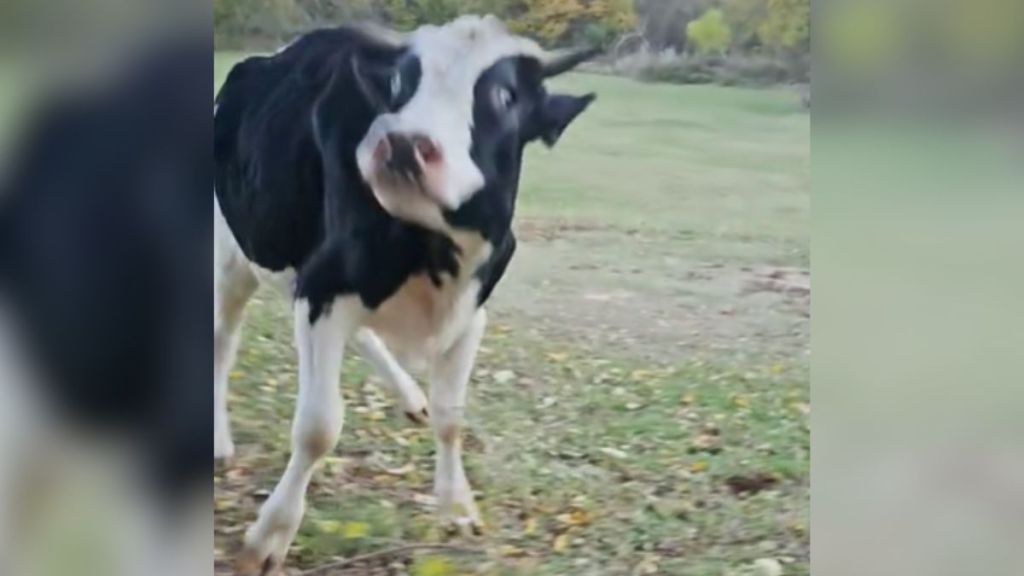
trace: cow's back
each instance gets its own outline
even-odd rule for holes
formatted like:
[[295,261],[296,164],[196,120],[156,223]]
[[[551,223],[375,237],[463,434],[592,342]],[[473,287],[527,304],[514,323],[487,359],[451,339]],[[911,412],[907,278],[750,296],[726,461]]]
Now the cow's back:
[[[323,236],[323,178],[321,157],[314,138],[313,115],[316,104],[332,79],[332,75],[354,51],[381,49],[382,45],[361,31],[350,28],[336,28],[307,34],[273,56],[251,57],[234,66],[217,96],[214,124],[215,128],[216,194],[223,215],[246,257],[261,267],[274,271],[299,267]],[[354,142],[362,136],[371,118],[354,125],[350,136]]]

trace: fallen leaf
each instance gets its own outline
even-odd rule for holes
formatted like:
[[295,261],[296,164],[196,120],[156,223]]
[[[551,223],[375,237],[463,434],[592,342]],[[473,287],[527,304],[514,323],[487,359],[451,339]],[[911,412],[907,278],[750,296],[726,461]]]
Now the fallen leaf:
[[501,384],[506,384],[512,382],[515,378],[515,373],[510,370],[500,370],[502,371],[495,372],[492,377],[496,383]]
[[524,550],[515,546],[506,544],[499,547],[498,550],[498,554],[503,557],[521,557],[526,555]]
[[342,531],[342,526],[341,522],[333,520],[322,520],[314,522],[319,532],[326,534],[338,534]]
[[620,450],[614,448],[605,447],[598,449],[602,453],[617,459],[626,459],[628,456],[628,454]]
[[566,361],[568,358],[568,354],[564,352],[549,352],[546,357],[553,362],[560,363]]
[[753,564],[754,572],[756,576],[781,576],[783,572],[781,564],[776,560],[772,558],[762,558],[757,560]]
[[567,513],[561,514],[556,517],[557,520],[562,523],[569,526],[579,526],[588,524],[592,521],[590,515],[584,510],[576,508]]
[[724,481],[732,493],[736,495],[749,494],[755,494],[771,487],[778,483],[778,478],[772,474],[763,472],[759,472],[751,476],[734,475]]
[[568,547],[570,542],[568,534],[561,534],[555,538],[552,544],[552,549],[556,552],[564,552]]
[[403,476],[415,471],[415,465],[411,462],[400,467],[394,468],[389,468],[384,470],[388,474],[396,476]]
[[719,437],[711,434],[701,434],[695,438],[691,443],[689,450],[690,453],[695,453],[702,452],[710,454],[716,454],[722,451],[721,441]]
[[424,556],[417,559],[411,568],[410,573],[413,576],[448,576],[454,573],[454,569],[450,563],[446,558],[438,556]]
[[350,521],[351,522],[346,522],[342,525],[340,534],[343,539],[354,539],[363,538],[369,535],[370,529],[370,525],[364,522]]

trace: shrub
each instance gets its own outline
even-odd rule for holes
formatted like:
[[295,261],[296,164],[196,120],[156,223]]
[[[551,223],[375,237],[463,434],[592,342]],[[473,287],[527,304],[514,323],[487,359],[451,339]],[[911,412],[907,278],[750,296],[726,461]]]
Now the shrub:
[[763,54],[746,55],[740,54],[680,54],[670,49],[656,52],[642,50],[618,59],[609,66],[598,67],[594,70],[623,75],[646,81],[685,84],[704,84],[713,83],[742,86],[766,86],[805,81],[806,73],[805,69],[786,60]]
[[722,11],[717,9],[710,9],[699,18],[690,22],[686,26],[687,39],[696,47],[697,51],[703,54],[718,53],[724,53],[730,45],[732,38],[730,29]]

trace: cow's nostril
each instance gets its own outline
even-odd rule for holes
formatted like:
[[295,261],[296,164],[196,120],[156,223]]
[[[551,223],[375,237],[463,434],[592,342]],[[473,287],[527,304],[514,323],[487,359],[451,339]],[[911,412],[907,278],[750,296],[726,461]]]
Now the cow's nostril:
[[389,151],[385,161],[389,169],[395,172],[410,174],[415,174],[419,169],[412,142],[409,138],[403,135],[395,134],[388,134],[386,138]]
[[391,156],[391,146],[387,137],[380,139],[373,152],[374,161],[378,164],[383,164],[389,161]]
[[417,151],[425,164],[433,164],[441,161],[442,157],[440,149],[430,138],[423,136],[416,136],[413,140]]

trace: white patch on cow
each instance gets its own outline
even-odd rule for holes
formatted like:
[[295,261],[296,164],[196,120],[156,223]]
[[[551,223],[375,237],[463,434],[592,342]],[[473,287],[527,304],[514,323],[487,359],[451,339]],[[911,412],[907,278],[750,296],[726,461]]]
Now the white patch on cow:
[[477,531],[481,524],[471,488],[464,470],[461,450],[468,384],[477,353],[486,328],[486,312],[481,308],[474,311],[466,327],[452,345],[436,362],[430,376],[430,403],[433,427],[437,444],[435,463],[435,491],[442,520],[447,523],[453,523],[463,532]]
[[292,453],[285,471],[270,497],[262,507],[257,521],[247,532],[241,561],[243,574],[256,573],[269,561],[271,566],[280,566],[301,523],[305,508],[305,495],[317,465],[334,448],[342,428],[344,417],[344,403],[337,386],[346,342],[360,326],[366,311],[356,295],[335,298],[329,309],[311,324],[309,320],[310,306],[307,300],[296,300],[294,308],[295,343],[298,354],[299,390],[292,432]]
[[[420,82],[411,100],[395,114],[384,114],[375,119],[357,150],[357,161],[361,172],[384,208],[397,217],[415,221],[435,229],[442,220],[438,204],[450,210],[457,209],[483,187],[485,178],[470,156],[475,84],[482,73],[505,57],[524,55],[544,59],[544,52],[534,41],[511,35],[496,17],[463,16],[444,26],[423,26],[409,35],[408,44],[412,52],[419,57],[421,66]],[[376,179],[373,152],[382,138],[392,132],[404,134],[422,134],[432,139],[441,150],[443,162],[436,179],[430,182],[430,197],[404,186],[384,184]]]

